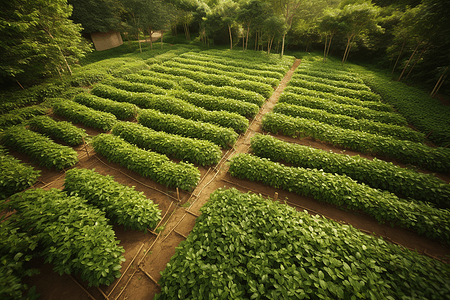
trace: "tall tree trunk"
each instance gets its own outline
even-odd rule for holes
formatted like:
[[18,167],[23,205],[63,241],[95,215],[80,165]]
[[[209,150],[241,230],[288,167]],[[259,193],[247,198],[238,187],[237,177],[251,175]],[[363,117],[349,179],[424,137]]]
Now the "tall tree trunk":
[[327,49],[326,58],[326,60],[329,55],[330,48],[333,36],[334,36],[334,32],[333,34],[330,34],[330,36],[329,43]]
[[255,51],[257,51],[258,39],[258,30],[256,30],[255,37]]
[[349,48],[346,55],[345,59],[345,63],[348,59],[348,57],[352,47],[353,39],[353,37],[350,43]]
[[247,30],[246,41],[246,45],[245,50],[247,50],[248,49],[248,45],[249,35],[250,24],[248,24]]
[[151,51],[152,49],[153,51],[153,43],[152,39],[153,31],[151,27],[148,27],[147,30],[150,36]]
[[442,74],[438,80],[435,86],[430,94],[431,97],[435,97],[435,96],[439,90],[445,80],[445,74],[448,69],[448,67],[447,67]]
[[345,51],[343,56],[342,63],[345,63],[346,57],[349,50],[350,43],[352,38],[352,35],[347,38],[347,43]]
[[409,71],[406,77],[406,79],[407,79],[416,65],[423,55],[424,53],[427,49],[426,45],[425,47],[422,51],[418,58],[415,61],[413,65]]
[[324,53],[323,62],[326,62],[326,58],[327,46],[327,39],[328,35],[326,33],[325,38],[324,49]]
[[391,75],[394,73],[395,69],[400,58],[404,48],[406,41],[406,39],[405,39],[402,45],[402,47],[398,56],[395,63],[391,73]]
[[161,30],[161,49],[163,49],[163,40],[164,32],[165,31]]
[[402,78],[404,73],[410,62],[412,58],[415,54],[418,48],[422,42],[419,42],[414,51],[410,57],[402,71],[402,72],[397,80],[398,81],[400,81]]
[[285,42],[285,38],[286,34],[283,34],[282,40],[282,44],[281,49],[280,58],[283,58],[284,52]]
[[231,27],[228,23],[229,34],[230,40],[230,50],[234,49],[233,48],[233,44],[232,35]]

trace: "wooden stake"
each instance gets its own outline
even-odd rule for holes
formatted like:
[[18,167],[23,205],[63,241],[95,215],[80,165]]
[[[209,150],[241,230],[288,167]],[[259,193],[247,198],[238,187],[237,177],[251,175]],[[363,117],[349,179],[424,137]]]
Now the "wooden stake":
[[277,201],[278,197],[278,193],[276,192],[275,191],[274,198],[274,199],[272,200]]
[[179,192],[178,186],[176,189],[177,193],[177,198],[179,202],[181,202]]

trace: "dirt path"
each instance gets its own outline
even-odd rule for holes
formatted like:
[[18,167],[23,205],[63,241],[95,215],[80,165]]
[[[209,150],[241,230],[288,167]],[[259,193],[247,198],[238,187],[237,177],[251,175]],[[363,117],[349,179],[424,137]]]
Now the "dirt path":
[[[153,231],[145,233],[133,231],[126,231],[120,226],[113,226],[117,236],[125,250],[126,259],[122,268],[122,277],[109,286],[103,286],[99,288],[90,288],[78,278],[66,275],[60,276],[52,272],[51,267],[39,261],[34,264],[42,270],[42,274],[31,278],[28,284],[38,286],[38,292],[42,294],[42,299],[151,299],[161,290],[157,282],[179,243],[183,241],[194,227],[196,218],[200,215],[200,209],[207,201],[210,194],[217,189],[234,187],[244,192],[254,192],[270,198],[277,197],[300,211],[306,210],[311,214],[319,214],[344,224],[350,224],[366,233],[384,237],[392,242],[401,244],[422,254],[443,259],[450,254],[450,248],[418,235],[411,231],[380,224],[373,218],[366,215],[342,210],[335,206],[257,183],[231,177],[228,173],[228,161],[232,156],[249,151],[251,137],[256,133],[262,133],[261,122],[263,116],[272,110],[300,62],[297,59],[273,94],[266,102],[250,125],[245,134],[241,135],[234,147],[228,151],[224,151],[222,160],[212,168],[199,168],[202,176],[200,183],[192,193],[178,191],[164,187],[112,163],[108,163],[90,149],[89,156],[82,147],[79,152],[83,157],[78,167],[93,169],[100,173],[113,175],[116,181],[135,187],[160,206],[162,210],[163,219],[160,224],[165,229],[158,234]],[[281,136],[276,136],[285,140],[339,153],[340,149],[308,138],[300,139],[293,139]],[[53,187],[62,188],[64,181],[64,174],[52,174],[51,183],[44,186],[48,188]],[[357,154],[350,151],[346,151],[347,154]]]

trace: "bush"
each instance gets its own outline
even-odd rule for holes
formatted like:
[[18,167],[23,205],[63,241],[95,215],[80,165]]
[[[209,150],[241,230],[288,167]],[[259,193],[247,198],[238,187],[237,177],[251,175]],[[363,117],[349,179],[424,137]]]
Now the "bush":
[[298,80],[321,83],[324,84],[339,88],[349,89],[357,91],[366,91],[370,92],[371,91],[369,87],[362,83],[346,82],[348,81],[342,80],[334,80],[320,77],[312,76],[307,75],[299,73],[295,73],[292,77],[292,79],[294,82]]
[[142,92],[156,94],[163,94],[161,95],[167,94],[167,90],[162,88],[155,85],[148,84],[137,82],[132,82],[119,78],[110,78],[106,80],[104,80],[100,83],[107,85],[112,86],[119,89],[125,90],[131,92]]
[[82,93],[84,94],[79,94],[73,98],[74,102],[81,104],[99,111],[101,111],[113,114],[118,119],[123,120],[134,119],[137,115],[137,108],[135,105],[128,103],[121,103],[108,99],[103,98],[87,93]]
[[49,109],[41,105],[35,105],[33,106],[25,107],[12,110],[8,113],[4,114],[0,116],[0,128],[5,129],[12,126],[21,124],[23,122],[32,118],[36,116],[48,114]]
[[31,130],[38,132],[47,136],[55,140],[65,143],[70,146],[76,146],[82,144],[84,139],[87,135],[84,129],[76,127],[72,123],[64,121],[57,122],[48,116],[37,116],[27,122],[27,124]]

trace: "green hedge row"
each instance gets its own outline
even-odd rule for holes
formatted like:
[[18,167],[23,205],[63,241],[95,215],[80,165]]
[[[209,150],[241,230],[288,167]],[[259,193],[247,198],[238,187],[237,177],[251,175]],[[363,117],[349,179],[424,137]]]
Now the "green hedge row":
[[21,124],[23,122],[36,116],[43,115],[47,114],[49,112],[49,108],[44,107],[40,105],[35,105],[33,106],[25,107],[12,110],[9,112],[0,116],[0,129],[5,129],[12,126]]
[[193,92],[189,92],[184,90],[172,90],[169,94],[175,97],[181,99],[194,105],[209,110],[226,111],[239,114],[240,115],[249,118],[254,118],[258,114],[259,110],[258,105],[251,103],[230,99],[219,96],[218,97],[211,95],[201,94]]
[[101,83],[107,85],[112,86],[119,89],[125,90],[131,92],[142,92],[156,94],[163,94],[161,95],[167,94],[168,91],[166,89],[159,87],[155,85],[148,84],[137,82],[131,82],[121,78],[109,78],[106,80],[102,80]]
[[378,189],[386,190],[396,194],[400,197],[409,197],[418,200],[432,203],[441,208],[450,208],[450,184],[447,184],[435,176],[418,172],[414,170],[399,167],[392,164],[375,158],[371,160],[357,156],[351,156],[343,154],[334,153],[301,145],[284,142],[268,135],[256,134],[251,141],[251,148],[253,153],[257,156],[275,161],[285,162],[297,167],[320,169],[328,173],[346,175],[357,181]]
[[294,105],[281,102],[274,107],[273,112],[295,117],[315,120],[327,124],[342,128],[382,135],[383,136],[389,136],[398,139],[424,143],[425,136],[423,133],[413,130],[408,127],[382,123],[365,119],[357,119],[347,116],[334,114],[318,109],[314,109],[302,106]]
[[201,214],[185,242],[181,243],[163,272],[160,281],[161,291],[154,300],[171,299],[374,299],[448,299],[450,270],[449,265],[364,233],[354,227],[342,224],[317,216],[312,216],[305,212],[298,212],[293,208],[251,193],[243,194],[235,189],[218,190],[212,193],[209,199],[201,209]]
[[94,109],[85,106],[72,101],[61,99],[57,99],[53,104],[53,112],[57,115],[61,116],[69,120],[73,123],[79,123],[84,125],[88,127],[100,129],[108,132],[117,121],[117,118],[113,114],[105,112],[98,111]]
[[208,85],[200,83],[188,78],[180,80],[179,85],[184,89],[190,92],[194,92],[207,95],[220,96],[231,99],[238,100],[258,105],[260,107],[264,104],[265,98],[259,94],[255,92],[245,90],[235,87],[226,86],[220,87]]
[[450,169],[450,149],[444,148],[432,148],[423,144],[407,141],[398,140],[373,134],[338,128],[334,126],[328,125],[317,121],[291,117],[285,115],[274,113],[269,113],[264,116],[262,122],[263,130],[273,133],[280,132],[285,135],[294,137],[301,136],[310,136],[316,139],[365,153],[372,153],[388,157],[396,160],[402,163],[414,165],[424,169],[437,172],[448,173]]
[[352,83],[356,83],[363,84],[364,82],[361,78],[351,74],[352,73],[338,73],[328,70],[326,71],[316,70],[310,67],[310,65],[302,63],[296,70],[295,73],[298,74],[304,74],[309,76],[313,76],[319,78],[323,78],[331,80],[340,81],[344,81]]
[[191,58],[184,58],[180,56],[173,59],[173,61],[185,64],[186,65],[197,65],[203,67],[214,69],[226,72],[239,73],[244,74],[249,76],[253,76],[267,78],[267,80],[276,80],[279,82],[285,75],[277,72],[260,70],[231,66],[221,64],[212,62],[198,60]]
[[160,153],[185,161],[198,164],[204,166],[218,163],[223,155],[219,146],[209,141],[183,137],[178,135],[171,134],[161,131],[155,131],[140,124],[128,122],[118,122],[112,129],[113,134],[120,137],[126,141],[139,147],[147,150],[151,150]]
[[91,94],[95,95],[99,97],[110,99],[119,102],[124,102],[133,104],[141,108],[145,108],[150,105],[151,99],[158,96],[157,95],[146,93],[137,93],[124,90],[123,89],[99,83],[91,89]]
[[126,80],[130,82],[135,82],[153,85],[166,89],[172,89],[176,87],[176,82],[162,78],[159,77],[161,76],[146,76],[138,74],[130,74],[123,77]]
[[260,64],[270,66],[274,66],[282,68],[287,72],[291,67],[296,59],[295,56],[288,55],[284,55],[281,58],[279,54],[274,53],[267,55],[266,51],[248,51],[240,50],[236,49],[232,51],[230,50],[226,50],[210,48],[208,50],[200,52],[202,54],[213,57],[218,58],[230,58],[236,61],[241,62],[251,62],[255,64]]
[[290,93],[295,94],[299,96],[307,96],[311,98],[316,98],[330,100],[337,103],[342,104],[350,105],[359,106],[373,110],[385,112],[393,112],[394,110],[390,105],[385,103],[373,101],[362,101],[358,99],[341,96],[330,93],[328,93],[297,87],[288,86],[284,90],[285,93],[289,92]]
[[77,152],[70,147],[57,144],[47,137],[27,129],[25,127],[17,125],[10,128],[4,132],[1,138],[2,143],[9,148],[15,151],[23,153],[30,157],[35,162],[48,168],[54,168],[61,170],[75,165],[78,161]]
[[40,170],[36,170],[31,166],[25,164],[8,153],[7,149],[0,145],[0,201],[5,199],[17,192],[22,191],[36,183],[37,180],[40,175]]
[[138,117],[138,123],[155,130],[198,139],[211,141],[222,148],[226,148],[230,147],[236,143],[238,135],[234,130],[218,126],[213,124],[190,120],[171,114],[165,114],[155,110],[148,109],[142,110]]
[[402,199],[389,192],[375,189],[359,183],[345,175],[336,175],[314,169],[310,170],[302,168],[288,167],[271,161],[267,159],[244,154],[239,154],[231,159],[229,172],[233,176],[243,179],[262,182],[263,184],[293,192],[348,209],[362,211],[375,218],[382,223],[387,222],[402,227],[411,229],[420,234],[438,240],[443,243],[450,244],[450,210],[442,209],[437,209],[420,201]]
[[296,81],[299,80],[304,80],[304,81],[320,83],[328,85],[339,88],[349,89],[357,91],[365,91],[370,92],[371,90],[367,85],[359,83],[349,82],[348,82],[344,80],[332,80],[330,79],[313,76],[303,74],[299,73],[295,73],[292,77],[292,80]]
[[26,123],[31,130],[38,132],[47,136],[54,140],[60,141],[65,143],[70,146],[75,146],[79,145],[83,143],[83,138],[87,136],[87,135],[84,129],[76,127],[71,122],[61,121],[57,122],[48,116],[37,116],[30,120]]
[[99,111],[110,113],[116,116],[117,119],[123,120],[134,119],[137,115],[137,107],[131,103],[127,103],[119,102],[108,99],[103,98],[89,93],[80,93],[73,98],[74,102],[81,104]]
[[331,85],[320,83],[299,79],[295,80],[296,79],[292,79],[288,82],[290,86],[299,87],[324,92],[331,93],[342,96],[359,99],[363,101],[380,101],[381,97],[373,92],[367,91],[358,91],[350,89],[331,86]]
[[137,74],[146,77],[155,77],[169,81],[173,82],[175,84],[180,80],[184,78],[176,75],[174,75],[163,73],[157,72],[150,70],[145,70],[141,71]]
[[347,115],[356,119],[366,119],[388,124],[406,126],[407,122],[405,118],[399,114],[391,112],[377,111],[368,108],[352,105],[335,103],[334,101],[308,96],[299,95],[286,91],[279,97],[279,102],[302,106],[303,106],[315,109],[320,109],[333,114]]
[[191,164],[182,162],[178,163],[174,163],[164,155],[141,149],[125,141],[121,138],[110,134],[100,134],[95,137],[93,141],[94,150],[105,157],[110,161],[118,164],[128,169],[136,172],[145,177],[148,177],[156,182],[169,187],[177,187],[181,189],[189,191],[195,188],[200,179],[200,171]]
[[93,170],[75,168],[66,172],[64,186],[64,190],[70,195],[77,195],[84,198],[90,203],[106,213],[106,215],[114,224],[124,225],[125,229],[129,228],[135,230],[140,230],[146,232],[147,228],[152,229],[157,225],[161,218],[161,211],[153,201],[149,199],[141,192],[136,191],[133,187],[126,186],[116,182],[112,176],[105,176],[98,173]]
[[124,250],[119,244],[112,227],[102,211],[87,204],[85,199],[75,196],[69,196],[64,192],[57,189],[46,190],[40,189],[33,189],[13,195],[8,203],[8,208],[17,212],[10,217],[20,226],[22,232],[32,235],[37,235],[40,253],[45,259],[45,263],[50,263],[54,266],[53,270],[60,274],[79,274],[83,281],[87,281],[89,286],[110,285],[115,279],[120,277],[121,263],[126,260],[123,256]]

